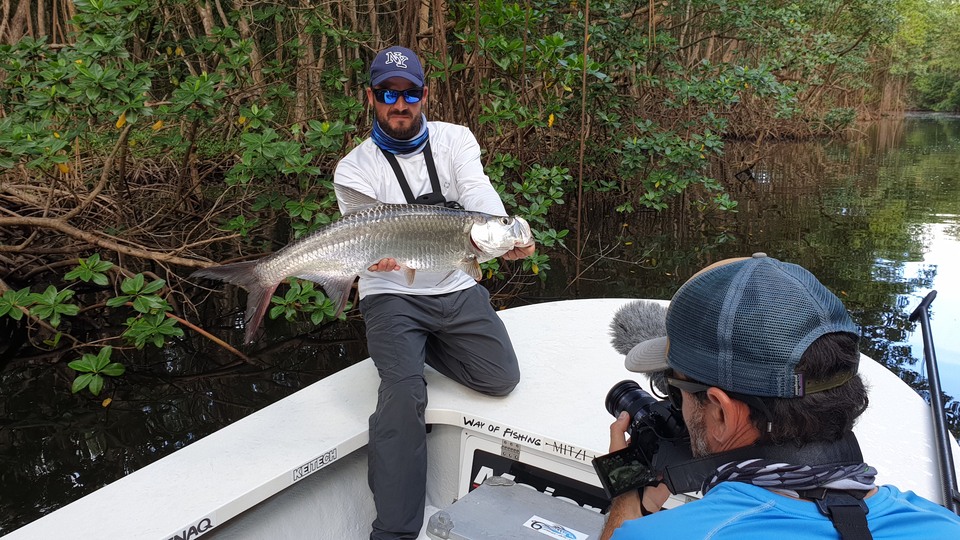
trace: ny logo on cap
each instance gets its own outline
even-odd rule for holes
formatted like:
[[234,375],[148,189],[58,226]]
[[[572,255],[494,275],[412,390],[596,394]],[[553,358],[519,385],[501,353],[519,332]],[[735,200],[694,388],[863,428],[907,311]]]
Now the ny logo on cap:
[[387,56],[385,63],[388,65],[392,63],[396,64],[399,68],[407,68],[406,63],[408,59],[402,52],[396,51],[387,52],[386,56]]

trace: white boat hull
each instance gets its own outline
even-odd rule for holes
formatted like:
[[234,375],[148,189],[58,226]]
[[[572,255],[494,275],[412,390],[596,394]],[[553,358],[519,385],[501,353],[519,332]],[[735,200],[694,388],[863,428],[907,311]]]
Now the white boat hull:
[[[192,539],[200,537],[293,539],[308,538],[366,539],[375,513],[366,482],[367,419],[376,406],[377,372],[369,359],[318,382],[183,449],[9,534],[9,540],[61,538]],[[610,344],[609,324],[616,310],[630,299],[588,299],[540,304],[500,311],[521,362],[522,381],[511,395],[500,398],[484,396],[465,388],[427,368],[429,399],[425,420],[434,426],[429,436],[428,509],[443,508],[465,495],[475,481],[494,472],[500,455],[516,456],[521,469],[541,469],[560,476],[556,486],[542,484],[536,488],[565,498],[577,488],[600,490],[590,459],[606,452],[612,418],[604,409],[604,396],[617,381],[639,377],[623,368],[623,358]],[[882,366],[864,356],[860,370],[870,386],[870,406],[855,428],[866,462],[879,470],[878,483],[893,484],[940,503],[941,490],[929,407],[911,388]],[[960,450],[952,440],[954,460],[960,470]]]

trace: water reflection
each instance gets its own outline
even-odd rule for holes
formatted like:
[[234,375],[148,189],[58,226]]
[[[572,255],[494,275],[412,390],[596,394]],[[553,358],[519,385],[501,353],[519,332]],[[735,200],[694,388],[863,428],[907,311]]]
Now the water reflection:
[[[147,348],[147,354],[122,359],[129,368],[124,379],[111,395],[93,398],[88,395],[73,396],[69,393],[71,374],[43,365],[2,372],[0,380],[4,398],[0,405],[0,536],[165,456],[348,365],[365,355],[361,330],[356,323],[326,327],[313,337],[284,340],[256,354],[256,365],[238,362],[201,340],[182,342],[158,351]],[[106,407],[101,401],[108,396],[113,401]]]
[[[588,200],[584,214],[592,216],[583,236],[581,260],[562,250],[552,253],[550,277],[543,287],[508,286],[495,292],[505,305],[578,297],[668,298],[693,272],[718,259],[760,251],[807,267],[843,299],[863,329],[862,349],[918,388],[923,388],[918,331],[906,318],[929,288],[940,289],[932,320],[945,393],[960,397],[960,335],[955,332],[960,304],[960,268],[953,255],[960,250],[960,119],[930,116],[880,122],[849,141],[825,143],[785,143],[766,148],[760,157],[750,144],[730,144],[728,161],[714,169],[741,205],[736,213],[701,213],[694,194],[662,213],[644,211],[617,217],[609,200]],[[306,337],[283,341],[255,356],[255,364],[243,363],[198,339],[122,361],[132,368],[112,395],[96,399],[68,394],[72,373],[63,366],[24,363],[0,373],[0,535],[182,447],[365,356],[361,325],[353,323],[322,328]],[[235,315],[226,315],[215,332],[224,336],[236,323]],[[215,313],[238,313],[219,299],[208,304]],[[953,426],[958,424],[958,402],[951,401]],[[110,396],[114,402],[103,408],[101,398]],[[757,161],[747,173],[742,164]]]
[[[714,169],[740,204],[737,213],[702,214],[692,202],[663,215],[644,212],[625,218],[610,220],[612,209],[596,201],[589,214],[604,224],[590,223],[588,231],[607,230],[605,244],[594,240],[591,253],[581,264],[582,278],[572,289],[566,285],[577,273],[572,255],[560,256],[544,289],[526,301],[568,296],[618,296],[668,298],[692,274],[714,260],[760,252],[807,267],[844,300],[863,332],[862,349],[920,391],[926,392],[919,329],[908,321],[908,315],[931,288],[940,289],[932,318],[944,393],[960,397],[960,357],[960,337],[955,333],[960,279],[960,266],[955,256],[960,245],[960,117],[917,116],[880,122],[848,141],[783,143],[770,146],[748,173],[737,165],[752,160],[752,145],[729,145],[730,160]],[[960,402],[950,401],[948,417],[955,434],[960,432]]]

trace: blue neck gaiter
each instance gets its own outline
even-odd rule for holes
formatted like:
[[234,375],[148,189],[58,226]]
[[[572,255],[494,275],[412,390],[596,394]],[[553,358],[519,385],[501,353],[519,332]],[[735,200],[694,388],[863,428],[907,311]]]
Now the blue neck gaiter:
[[393,154],[414,154],[420,152],[428,139],[428,133],[427,122],[425,114],[421,114],[421,127],[419,133],[411,139],[405,140],[396,139],[386,134],[381,128],[375,119],[371,136],[375,144],[380,148]]

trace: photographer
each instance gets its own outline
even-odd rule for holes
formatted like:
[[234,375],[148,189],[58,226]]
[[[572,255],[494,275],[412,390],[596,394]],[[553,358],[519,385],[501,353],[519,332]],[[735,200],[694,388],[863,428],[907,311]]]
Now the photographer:
[[[694,458],[714,459],[717,467],[702,484],[703,499],[660,512],[669,492],[663,484],[615,497],[601,538],[615,540],[649,538],[665,534],[678,538],[839,538],[845,539],[960,538],[960,517],[910,492],[873,484],[876,470],[862,462],[857,445],[854,462],[836,463],[822,458],[851,438],[854,421],[868,407],[867,391],[858,373],[858,331],[839,299],[801,267],[756,254],[752,257],[720,261],[700,271],[684,284],[673,297],[666,318],[666,337],[639,342],[626,356],[626,367],[635,372],[664,374],[671,404],[682,412]],[[611,452],[625,448],[630,415],[623,411],[611,427]],[[726,460],[719,454],[737,450],[736,460]]]

